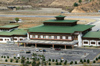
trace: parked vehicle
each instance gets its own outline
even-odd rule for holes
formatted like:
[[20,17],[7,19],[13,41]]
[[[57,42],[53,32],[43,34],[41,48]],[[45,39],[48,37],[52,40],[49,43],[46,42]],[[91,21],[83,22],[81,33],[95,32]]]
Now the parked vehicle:
[[41,52],[43,52],[43,50],[41,49],[38,50]]
[[36,52],[39,52],[39,49],[35,49]]
[[25,52],[27,53],[31,53],[31,51],[29,50],[27,51]]
[[43,52],[46,52],[45,48],[44,50],[43,48]]
[[21,50],[20,53],[24,53],[24,50]]

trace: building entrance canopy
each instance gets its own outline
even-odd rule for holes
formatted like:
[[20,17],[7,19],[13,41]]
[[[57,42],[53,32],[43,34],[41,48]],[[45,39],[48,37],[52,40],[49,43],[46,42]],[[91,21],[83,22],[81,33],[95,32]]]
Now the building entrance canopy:
[[66,41],[56,41],[44,40],[21,40],[23,41],[19,41],[19,43],[28,43],[26,44],[30,43],[34,44],[32,43],[37,44],[49,44],[62,45],[74,45],[79,42],[76,40],[68,42]]

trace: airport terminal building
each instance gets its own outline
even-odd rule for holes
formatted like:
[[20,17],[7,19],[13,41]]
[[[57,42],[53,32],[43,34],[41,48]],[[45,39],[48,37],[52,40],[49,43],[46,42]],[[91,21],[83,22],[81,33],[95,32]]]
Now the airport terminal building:
[[[23,40],[18,42],[18,46],[20,42],[21,43],[24,43],[24,46],[26,46],[26,44],[32,44],[36,47],[41,46],[54,47],[52,48],[58,47],[62,47],[66,49],[69,47],[74,48],[72,47],[77,46],[79,47],[87,45],[89,46],[91,44],[87,44],[85,43],[89,43],[85,41],[89,41],[91,40],[86,37],[88,33],[90,33],[91,30],[94,25],[90,25],[78,24],[77,23],[78,20],[66,20],[65,19],[64,20],[65,16],[59,15],[60,16],[55,16],[55,19],[49,20],[44,21],[42,25],[30,28],[29,29],[27,35],[27,40]],[[94,47],[94,44],[93,45]]]

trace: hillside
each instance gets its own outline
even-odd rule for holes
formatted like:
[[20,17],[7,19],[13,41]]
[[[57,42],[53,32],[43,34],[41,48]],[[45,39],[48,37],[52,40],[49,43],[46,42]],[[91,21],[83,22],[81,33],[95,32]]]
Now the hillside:
[[[77,13],[90,12],[97,12],[100,8],[100,0],[82,0],[82,3],[77,2],[80,0],[0,0],[0,6],[4,6],[15,5],[30,5],[34,7],[60,7],[65,9],[66,10],[67,10],[71,11],[72,9],[72,13],[76,13],[79,12]],[[74,7],[73,5],[75,2],[79,4],[79,6],[78,7]]]

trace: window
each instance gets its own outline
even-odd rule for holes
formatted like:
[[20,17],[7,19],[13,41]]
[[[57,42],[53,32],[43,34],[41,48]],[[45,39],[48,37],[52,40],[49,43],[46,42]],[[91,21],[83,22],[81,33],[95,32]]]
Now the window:
[[0,39],[0,41],[3,41],[3,39]]
[[100,42],[97,43],[100,45]]
[[5,41],[9,41],[9,39],[5,39]]
[[49,37],[50,36],[46,36],[47,40]]
[[30,38],[32,38],[32,35],[30,35]]
[[24,39],[19,39],[22,40]]
[[51,39],[54,39],[54,36],[51,36]]
[[95,42],[91,42],[91,44],[95,44]]
[[38,38],[38,35],[35,35],[35,38]]
[[84,41],[84,44],[88,44],[88,41]]
[[71,35],[70,37],[69,35],[68,39],[72,39]]
[[17,40],[17,38],[14,38],[14,40]]
[[41,35],[40,38],[43,38],[43,35]]
[[51,36],[49,36],[49,39],[51,39]]
[[62,39],[66,39],[66,36],[62,36]]
[[60,36],[57,36],[57,39],[60,39]]
[[33,37],[34,38],[35,38],[34,34]]

